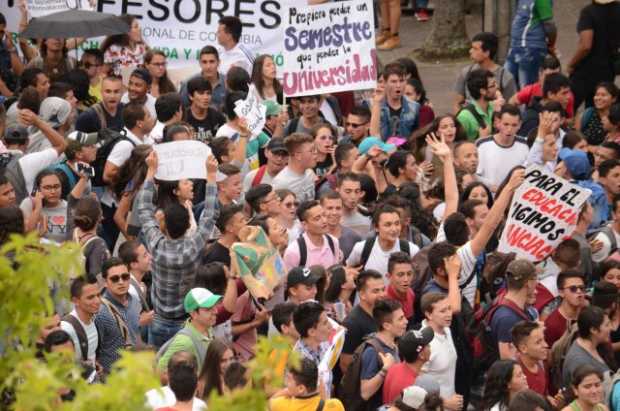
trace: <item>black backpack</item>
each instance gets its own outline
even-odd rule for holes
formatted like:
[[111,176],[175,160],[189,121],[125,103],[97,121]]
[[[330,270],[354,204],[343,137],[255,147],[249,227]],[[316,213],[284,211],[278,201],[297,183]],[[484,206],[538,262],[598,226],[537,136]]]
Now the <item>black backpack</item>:
[[[364,268],[369,258],[374,244],[377,238],[376,234],[375,236],[366,239],[364,245],[360,259],[359,265],[360,265]],[[411,252],[409,242],[405,240],[399,239],[399,243],[400,251],[405,253],[411,256]]]
[[[300,254],[299,266],[304,267],[307,261],[307,247],[302,234],[297,240],[298,245]],[[325,235],[326,240],[334,257],[336,257],[336,250],[334,241],[330,235]]]
[[134,148],[136,146],[135,142],[128,138],[125,131],[120,132],[107,128],[99,131],[98,136],[98,148],[95,161],[92,163],[95,173],[94,177],[92,179],[92,185],[96,187],[102,187],[106,185],[103,180],[103,176],[106,162],[115,145],[121,141],[125,140],[131,143]]
[[[342,378],[339,388],[339,398],[343,404],[346,411],[366,411],[368,402],[361,397],[361,380],[362,354],[368,346],[372,346],[378,353],[385,351],[381,348],[381,344],[375,336],[368,336],[362,343],[353,353],[352,360]],[[382,363],[379,357],[380,367]]]

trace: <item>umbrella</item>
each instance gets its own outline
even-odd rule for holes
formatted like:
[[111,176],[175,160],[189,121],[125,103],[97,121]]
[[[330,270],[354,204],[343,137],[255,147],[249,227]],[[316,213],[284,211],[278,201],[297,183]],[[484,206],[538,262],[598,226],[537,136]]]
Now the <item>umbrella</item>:
[[81,37],[88,38],[93,37],[126,33],[130,30],[130,26],[122,19],[112,14],[92,11],[71,9],[66,11],[55,13],[42,17],[32,19],[25,30],[20,33],[21,37],[34,38],[64,38]]

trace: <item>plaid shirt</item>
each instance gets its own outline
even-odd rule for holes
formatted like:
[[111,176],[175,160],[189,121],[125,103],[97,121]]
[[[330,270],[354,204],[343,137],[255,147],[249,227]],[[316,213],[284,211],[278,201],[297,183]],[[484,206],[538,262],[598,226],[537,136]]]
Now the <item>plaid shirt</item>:
[[200,262],[200,257],[207,241],[214,229],[216,217],[217,188],[215,184],[207,183],[205,194],[205,207],[195,232],[177,239],[170,239],[163,234],[155,217],[155,207],[153,203],[154,185],[153,181],[146,181],[138,196],[137,207],[147,248],[152,256],[152,275],[153,279],[152,292],[153,307],[156,313],[166,319],[180,319],[186,316],[183,305],[183,300],[187,292],[194,286],[197,268]]

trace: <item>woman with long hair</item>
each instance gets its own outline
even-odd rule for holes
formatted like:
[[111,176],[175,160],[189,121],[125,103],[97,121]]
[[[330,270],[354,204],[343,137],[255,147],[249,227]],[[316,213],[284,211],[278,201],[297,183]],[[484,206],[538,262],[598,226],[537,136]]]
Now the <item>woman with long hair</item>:
[[34,67],[42,69],[52,82],[58,80],[64,75],[77,66],[76,59],[68,55],[68,51],[65,39],[59,38],[47,38],[40,42],[39,51],[39,55],[35,57],[28,63],[27,68],[32,68]]
[[283,212],[279,215],[280,222],[287,230],[289,244],[297,240],[302,231],[301,224],[297,218],[296,211],[298,204],[296,196],[293,192],[287,189],[280,189],[275,191],[281,201],[281,205],[283,208]]
[[572,401],[561,411],[606,411],[609,409],[604,404],[603,375],[595,368],[587,364],[583,364],[578,367],[572,375],[570,389],[568,393],[568,401]]
[[484,183],[480,182],[472,182],[465,187],[462,193],[460,202],[462,203],[468,200],[478,200],[482,201],[487,204],[487,205],[490,210],[493,205],[493,196],[490,190]]
[[324,182],[326,178],[334,172],[336,168],[336,164],[334,156],[337,143],[337,131],[335,127],[328,123],[322,123],[313,127],[311,135],[313,137],[317,152],[316,153],[316,164],[314,168],[315,174],[319,177],[314,186],[318,187]]
[[486,380],[482,402],[485,411],[503,411],[507,409],[512,398],[519,392],[528,388],[527,379],[520,366],[515,360],[497,360],[489,369]]
[[351,297],[355,291],[356,287],[355,282],[355,277],[352,272],[347,272],[343,265],[335,265],[328,268],[327,272],[330,274],[330,280],[325,292],[324,297],[325,301],[324,305],[330,317],[341,323],[352,309]]
[[404,95],[411,100],[420,103],[420,108],[418,122],[420,129],[431,123],[434,120],[435,116],[432,106],[426,94],[426,91],[420,79],[412,77],[406,81]]
[[152,150],[151,145],[138,145],[132,151],[130,158],[123,165],[120,169],[116,180],[112,186],[113,193],[119,202],[117,209],[114,215],[114,220],[120,230],[127,239],[135,239],[138,235],[140,231],[140,223],[138,219],[137,212],[132,212],[134,201],[143,184],[146,177],[147,170],[146,159]]
[[586,136],[587,140],[590,145],[598,145],[603,142],[607,134],[603,126],[602,117],[608,117],[611,106],[617,102],[619,91],[613,82],[601,82],[595,87],[594,102],[594,106],[585,109],[581,115],[577,119],[575,128],[580,131]]
[[130,32],[106,37],[101,46],[101,50],[104,54],[104,62],[108,76],[112,74],[118,76],[122,75],[122,68],[134,68],[144,64],[144,56],[149,47],[144,41],[142,37],[139,21],[134,15],[123,15],[119,17],[124,20],[130,27]]
[[272,57],[272,56],[265,54],[256,58],[253,67],[251,78],[251,83],[255,86],[258,93],[263,100],[270,100],[282,104],[283,102],[283,91],[282,86],[276,76],[276,66]]
[[152,79],[151,87],[149,93],[156,98],[163,94],[171,92],[177,92],[176,88],[168,76],[167,69],[167,62],[166,55],[160,50],[148,50],[144,55],[144,65],[151,75]]
[[192,201],[194,196],[192,179],[182,179],[181,180],[171,181],[158,181],[157,201],[158,213],[163,211],[171,204],[177,202],[184,206],[188,210],[190,218],[190,227],[187,233],[189,234],[195,232],[197,227],[195,217],[193,213],[193,205]]
[[82,69],[73,69],[64,75],[62,79],[65,82],[71,85],[74,96],[77,100],[77,110],[79,114],[84,111],[97,102],[96,98],[90,94],[90,90],[91,84],[87,72]]
[[223,375],[230,364],[235,360],[235,356],[231,347],[219,339],[215,338],[210,342],[205,356],[205,360],[198,378],[198,396],[207,401],[214,390],[220,396],[224,394],[224,390]]

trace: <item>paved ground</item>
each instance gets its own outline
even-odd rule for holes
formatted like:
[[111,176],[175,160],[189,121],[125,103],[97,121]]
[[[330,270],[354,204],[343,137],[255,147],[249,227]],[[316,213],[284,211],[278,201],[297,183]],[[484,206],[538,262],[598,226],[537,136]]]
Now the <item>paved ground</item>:
[[[459,69],[468,63],[466,59],[462,62],[452,63],[427,63],[417,62],[421,76],[436,113],[451,111],[452,95],[451,91]],[[575,28],[580,9],[591,2],[587,0],[562,0],[555,2],[554,12],[559,35],[558,42],[558,48],[563,65],[565,65],[572,55],[577,39]],[[400,57],[409,55],[413,50],[421,47],[430,30],[432,22],[423,23],[417,22],[413,15],[403,15],[400,31],[403,45],[399,48],[388,52],[379,51],[379,56],[382,62],[386,63]],[[482,29],[482,10],[479,2],[471,7],[471,14],[466,17],[467,30],[470,37]]]

